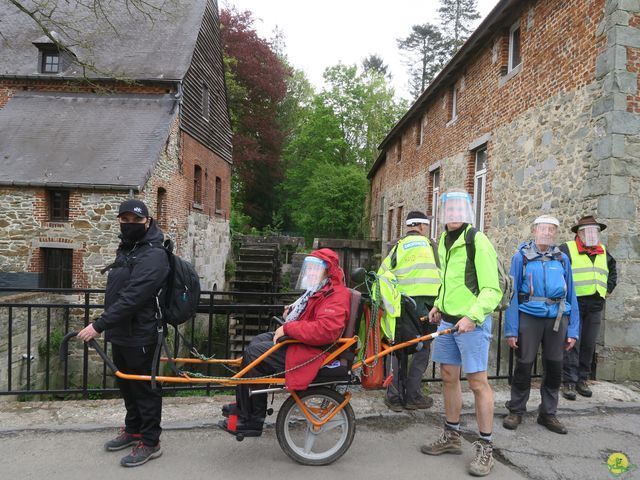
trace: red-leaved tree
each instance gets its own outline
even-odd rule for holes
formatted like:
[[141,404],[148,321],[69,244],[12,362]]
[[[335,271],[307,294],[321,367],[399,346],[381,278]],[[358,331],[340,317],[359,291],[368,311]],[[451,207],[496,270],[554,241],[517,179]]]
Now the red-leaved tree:
[[292,73],[283,63],[267,41],[259,37],[253,26],[254,20],[250,11],[240,12],[234,9],[223,9],[220,15],[229,103],[233,127],[233,155],[236,204],[241,204],[243,212],[250,216],[252,226],[262,228],[270,224],[279,204],[275,188],[283,179],[281,157],[284,134],[278,123],[278,108],[286,93],[286,79]]

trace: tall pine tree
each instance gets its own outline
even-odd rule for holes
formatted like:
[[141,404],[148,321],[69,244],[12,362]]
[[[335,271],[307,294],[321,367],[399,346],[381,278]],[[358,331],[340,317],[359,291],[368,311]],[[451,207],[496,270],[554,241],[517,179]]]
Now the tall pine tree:
[[446,53],[443,36],[439,28],[435,25],[429,23],[421,25],[414,25],[410,34],[406,38],[397,40],[398,44],[398,48],[402,51],[405,58],[405,63],[408,67],[409,73],[409,82],[412,95],[415,99],[421,94],[439,71],[448,59]]
[[440,0],[441,5],[438,11],[439,12],[442,25],[445,36],[445,43],[444,45],[449,57],[452,57],[455,53],[471,34],[473,22],[481,17],[477,9],[477,0]]

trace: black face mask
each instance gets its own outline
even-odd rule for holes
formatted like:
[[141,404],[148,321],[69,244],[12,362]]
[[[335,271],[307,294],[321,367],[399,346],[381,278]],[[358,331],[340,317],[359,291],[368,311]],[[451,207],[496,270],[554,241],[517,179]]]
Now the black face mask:
[[142,239],[146,232],[145,224],[141,223],[121,223],[120,228],[123,240],[129,242],[136,242]]

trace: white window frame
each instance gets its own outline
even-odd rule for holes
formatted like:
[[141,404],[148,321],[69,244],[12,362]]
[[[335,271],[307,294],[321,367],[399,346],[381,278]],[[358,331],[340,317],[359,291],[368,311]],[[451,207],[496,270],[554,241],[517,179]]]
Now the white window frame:
[[[474,213],[477,225],[474,227],[480,231],[484,231],[484,223],[485,205],[486,199],[488,159],[487,146],[484,145],[473,152],[474,156]],[[486,157],[485,168],[477,171],[478,153],[484,151]],[[478,186],[479,180],[482,180],[482,191],[479,199],[478,190],[479,190]]]
[[458,115],[457,109],[458,103],[458,89],[456,84],[454,84],[452,88],[453,88],[452,97],[452,105],[451,118],[450,123],[454,122],[457,119]]
[[421,116],[419,120],[419,125],[418,138],[417,147],[418,147],[422,146],[424,139],[424,129],[426,120],[426,114],[422,116]]
[[[440,182],[440,168],[437,168],[430,172],[431,178],[431,183],[433,188],[431,202],[431,214],[432,218],[431,223],[431,236],[435,241],[438,237],[438,231],[439,221],[438,217],[439,213]],[[437,175],[438,181],[436,186],[435,180]]]
[[[522,48],[521,50],[522,42],[522,32],[520,28],[520,22],[518,21],[511,26],[509,32],[509,37],[508,60],[508,67],[507,71],[508,73],[517,68],[522,62]],[[520,40],[519,44],[520,48],[520,60],[517,65],[513,65],[514,57],[514,33],[518,30],[520,30]]]

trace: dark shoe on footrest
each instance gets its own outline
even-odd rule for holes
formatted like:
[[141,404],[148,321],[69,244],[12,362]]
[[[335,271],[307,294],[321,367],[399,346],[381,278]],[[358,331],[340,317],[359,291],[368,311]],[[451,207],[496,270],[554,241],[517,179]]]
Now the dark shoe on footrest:
[[240,418],[236,415],[230,415],[228,419],[219,421],[218,426],[232,435],[246,437],[258,437],[262,434],[264,422],[263,420],[247,420]]
[[238,413],[238,408],[236,403],[229,403],[231,404],[226,404],[222,406],[222,414],[225,418],[229,418],[230,415],[237,415]]

